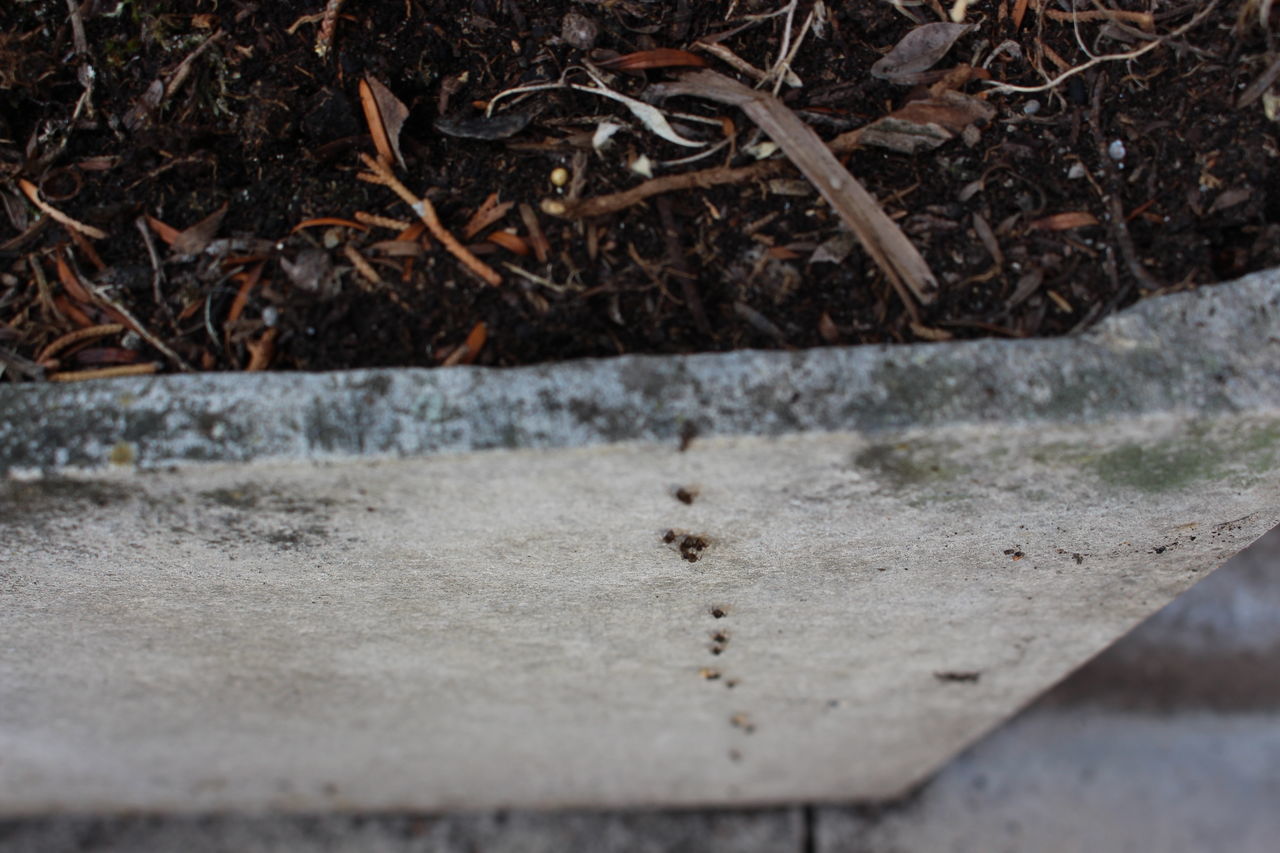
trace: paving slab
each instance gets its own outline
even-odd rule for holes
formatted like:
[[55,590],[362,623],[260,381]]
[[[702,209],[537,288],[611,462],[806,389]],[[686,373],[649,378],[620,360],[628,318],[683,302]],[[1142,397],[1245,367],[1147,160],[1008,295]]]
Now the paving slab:
[[369,371],[323,375],[158,377],[73,388],[0,386],[0,597],[0,813],[383,810],[723,805],[894,798],[1280,520],[1279,277],[1271,274],[1147,302],[1074,339],[613,360],[511,370]]
[[957,757],[912,795],[898,802],[868,808],[824,807],[813,812],[812,840],[817,853],[887,853],[904,850],[996,851],[1158,850],[1173,853],[1267,853],[1275,848],[1280,824],[1280,666],[1280,531],[1275,529],[1069,677],[1017,717]]
[[376,853],[498,853],[806,853],[806,818],[801,808],[778,809],[648,812],[556,813],[499,813],[432,816],[423,815],[221,816],[187,817],[128,816],[106,817],[79,816],[0,822],[0,849],[8,853],[47,853],[54,850],[87,853],[220,853]]
[[464,850],[644,851],[734,851],[738,853],[881,851],[933,849],[1071,851],[1086,849],[1270,853],[1280,822],[1273,805],[1280,788],[1280,761],[1274,749],[1280,718],[1275,645],[1280,639],[1280,527],[1272,531],[1072,675],[1019,715],[952,761],[919,789],[898,802],[786,809],[509,813],[430,815],[372,814],[291,816],[52,816],[0,822],[0,850],[10,853],[62,850],[89,853],[234,850],[255,853],[330,851],[449,853]]

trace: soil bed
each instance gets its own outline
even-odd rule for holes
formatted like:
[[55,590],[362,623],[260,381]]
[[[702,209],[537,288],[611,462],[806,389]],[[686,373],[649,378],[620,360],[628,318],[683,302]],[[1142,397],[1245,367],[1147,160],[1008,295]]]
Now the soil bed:
[[[915,28],[944,19],[953,3],[799,2],[788,16],[786,0],[400,0],[346,0],[327,51],[316,49],[324,3],[86,1],[74,15],[63,0],[9,0],[0,16],[0,369],[8,382],[66,378],[111,370],[316,370],[371,366],[512,365],[577,357],[1071,333],[1138,299],[1280,265],[1280,187],[1276,113],[1280,3],[1263,22],[1256,0],[1183,3],[1160,0],[976,0],[967,6],[968,31],[915,83],[872,76],[871,67]],[[773,70],[783,44],[798,45],[777,97],[828,142],[929,97],[930,71],[961,70],[952,90],[995,108],[936,148],[906,153],[864,143],[838,155],[919,250],[940,286],[929,305],[905,298],[800,173],[786,163],[735,182],[657,194],[605,216],[554,216],[560,206],[623,191],[657,177],[758,163],[762,138],[741,110],[695,96],[655,99],[687,146],[664,140],[618,100],[583,91],[594,75],[616,93],[639,99],[697,62],[749,85],[755,81],[723,59],[726,50],[756,69]],[[376,155],[361,88],[382,88],[382,116],[406,107],[394,175],[433,203],[443,225],[502,279],[489,285],[432,237],[403,230],[418,218],[388,187],[362,179],[361,154]],[[1001,91],[994,83],[1039,87],[1100,55],[1139,54],[1130,59],[1099,61],[1039,92]],[[482,108],[505,89],[559,81],[578,84],[499,98],[489,121]],[[476,214],[495,193],[499,214],[486,224]]]

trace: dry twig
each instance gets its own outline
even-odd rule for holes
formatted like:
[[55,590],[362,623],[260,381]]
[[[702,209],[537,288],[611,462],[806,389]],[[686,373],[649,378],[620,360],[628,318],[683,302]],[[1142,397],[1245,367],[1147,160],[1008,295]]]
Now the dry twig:
[[105,239],[107,234],[98,228],[82,223],[63,213],[41,199],[37,187],[26,179],[19,179],[17,183],[22,191],[34,205],[53,219],[65,226],[95,239]]
[[1210,0],[1192,19],[1182,26],[1162,36],[1156,38],[1140,48],[1127,52],[1094,56],[1088,61],[1065,71],[1046,83],[1038,86],[1023,86],[1006,83],[992,83],[991,91],[998,93],[1037,93],[1055,88],[1070,78],[1092,67],[1107,62],[1133,60],[1164,44],[1169,40],[1192,30],[1206,19],[1214,10],[1220,0]]
[[626,190],[579,200],[544,199],[541,210],[550,215],[571,218],[595,217],[621,211],[656,195],[684,190],[740,183],[781,174],[789,167],[786,160],[764,160],[744,167],[716,167],[690,172],[653,178]]
[[47,376],[48,381],[62,382],[103,379],[152,374],[157,372],[158,366],[154,361],[142,363],[69,372],[60,372],[51,374]]
[[[1107,193],[1103,200],[1107,205],[1109,224],[1115,242],[1119,248],[1129,271],[1142,287],[1151,293],[1160,290],[1161,286],[1144,267],[1138,255],[1128,228],[1121,200],[1122,185],[1114,162],[1108,154],[1108,145],[1102,125],[1101,110],[1102,97],[1107,81],[1107,73],[1101,72],[1094,89],[1088,122],[1094,137],[1098,156],[1106,173]],[[1126,287],[1116,298],[1121,299],[1130,288]]]
[[195,368],[178,354],[162,340],[147,329],[127,307],[107,294],[104,289],[87,279],[80,278],[80,282],[89,292],[96,301],[110,308],[122,317],[135,332],[174,363],[184,372],[194,372]]
[[503,282],[501,276],[462,245],[441,223],[429,199],[416,197],[391,171],[390,167],[377,159],[362,153],[361,160],[370,170],[370,175],[364,179],[387,186],[412,208],[436,239],[469,269],[491,285],[498,286]]
[[322,58],[326,56],[330,50],[336,29],[338,15],[344,0],[328,0],[320,18],[321,24],[314,50]]
[[100,337],[104,337],[125,331],[125,326],[121,324],[103,324],[80,329],[64,334],[44,347],[37,356],[36,361],[42,363],[63,350],[78,343]]
[[777,98],[749,88],[714,71],[706,70],[684,74],[677,82],[662,85],[659,90],[665,94],[697,95],[740,108],[775,142],[849,226],[872,258],[885,273],[910,311],[916,312],[909,293],[922,304],[930,304],[937,292],[937,282],[927,263],[916,248],[858,180],[844,168],[815,132]]

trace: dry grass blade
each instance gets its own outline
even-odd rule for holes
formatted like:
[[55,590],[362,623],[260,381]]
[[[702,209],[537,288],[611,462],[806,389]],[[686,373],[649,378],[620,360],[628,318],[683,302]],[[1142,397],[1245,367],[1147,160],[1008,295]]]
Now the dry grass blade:
[[892,221],[866,189],[840,163],[817,134],[777,98],[745,86],[714,71],[706,70],[684,74],[677,82],[661,85],[663,94],[696,95],[739,107],[771,138],[832,206],[851,229],[874,260],[885,272],[911,311],[916,310],[903,287],[922,304],[930,304],[937,293],[937,281],[923,257],[897,225]]

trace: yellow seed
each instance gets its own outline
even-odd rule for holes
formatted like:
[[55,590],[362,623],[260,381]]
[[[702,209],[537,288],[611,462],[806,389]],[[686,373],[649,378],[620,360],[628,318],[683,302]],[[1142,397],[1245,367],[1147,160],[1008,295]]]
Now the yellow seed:
[[570,176],[569,171],[563,167],[556,167],[550,174],[550,182],[557,187],[563,187],[568,183]]

